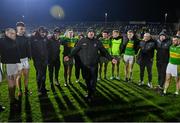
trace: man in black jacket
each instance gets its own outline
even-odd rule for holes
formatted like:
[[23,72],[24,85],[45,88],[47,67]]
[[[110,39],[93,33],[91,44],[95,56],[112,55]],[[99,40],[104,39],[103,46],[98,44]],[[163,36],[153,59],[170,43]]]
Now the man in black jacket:
[[48,65],[49,73],[49,77],[51,84],[51,88],[53,85],[53,76],[55,70],[55,85],[57,85],[58,87],[59,83],[58,76],[60,68],[60,43],[59,39],[60,35],[61,32],[59,28],[55,28],[54,31],[54,33],[50,40],[48,42]]
[[17,44],[16,43],[16,31],[12,28],[7,28],[5,32],[5,38],[1,39],[0,42],[0,50],[1,62],[6,65],[7,76],[8,82],[9,93],[10,103],[14,105],[15,104],[17,104],[17,101],[15,97],[16,81],[19,75],[18,70],[18,65],[16,64],[20,63],[20,58]]
[[[22,76],[23,74],[24,78],[24,81],[25,91],[24,91],[26,95],[29,94],[28,86],[29,72],[29,63],[28,59],[30,56],[30,45],[28,37],[25,36],[25,30],[26,32],[25,24],[22,22],[17,22],[16,27],[17,31],[17,35],[16,37],[18,38],[16,38],[19,51],[20,57],[20,62],[22,62],[18,64],[18,68]],[[18,96],[21,96],[22,94],[21,81],[21,77],[17,80],[19,80],[17,83],[18,92]]]
[[163,32],[161,32],[159,36],[159,38],[156,42],[156,48],[157,52],[156,57],[156,62],[158,74],[158,87],[159,89],[163,89],[164,81],[165,83],[166,74],[166,70],[169,60],[169,49],[171,45],[171,41],[168,39],[167,35]]
[[145,67],[147,68],[148,76],[148,81],[149,79],[148,86],[148,87],[152,88],[152,68],[153,62],[154,52],[155,46],[155,42],[151,37],[150,33],[145,33],[144,36],[143,40],[140,43],[140,50],[138,58],[138,61],[137,61],[140,66],[140,81],[139,85],[143,85],[144,83],[143,81],[144,77],[144,73]]
[[47,41],[48,43],[47,35],[48,33],[46,28],[44,27],[39,27],[38,31],[36,33],[31,39],[31,50],[32,58],[34,62],[34,64],[36,71],[36,77],[38,88],[39,96],[44,95],[46,95],[48,90],[46,90],[46,84],[45,86],[46,76],[46,71],[48,63],[48,56]]
[[84,75],[85,75],[85,79],[87,86],[88,93],[87,100],[91,102],[95,93],[96,83],[97,82],[98,66],[99,56],[98,52],[99,50],[101,54],[106,57],[114,63],[114,64],[118,62],[110,56],[106,49],[105,49],[100,41],[94,38],[94,36],[95,34],[93,29],[91,27],[87,32],[87,38],[84,38],[77,43],[76,47],[75,47],[70,55],[65,57],[64,60],[67,61],[76,54],[79,53],[80,59],[82,63]]

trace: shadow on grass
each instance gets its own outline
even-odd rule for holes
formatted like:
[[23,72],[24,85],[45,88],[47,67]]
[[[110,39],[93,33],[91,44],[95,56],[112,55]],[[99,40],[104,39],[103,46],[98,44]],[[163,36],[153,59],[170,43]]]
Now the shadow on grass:
[[[51,88],[53,92],[54,97],[58,105],[59,109],[63,110],[67,110],[67,108],[64,103],[63,103],[58,95],[55,90],[54,85],[52,85]],[[61,86],[56,86],[59,87]]]
[[[128,95],[128,90],[130,90],[132,89],[125,85],[125,90],[121,85],[110,83],[111,82],[106,83],[102,83],[105,82],[105,81],[101,82],[100,82],[97,84],[97,94],[95,98],[94,104],[87,109],[86,111],[86,115],[93,121],[166,121],[163,116],[162,113],[164,112],[163,110],[158,108],[155,106],[150,104],[146,104],[142,98],[136,97],[136,93],[135,94],[131,95]],[[104,95],[105,93],[107,96],[111,97],[112,100],[111,101],[107,99]],[[85,89],[86,88],[84,84],[80,82],[80,86]],[[127,101],[122,98],[125,97],[133,100]],[[147,94],[148,99],[147,100],[152,98],[154,96],[148,95]],[[113,89],[117,91],[115,94],[114,91],[111,90]],[[98,90],[101,90],[104,94],[102,95],[103,94],[99,91]],[[158,118],[153,118],[153,116],[157,117]],[[133,90],[135,91],[137,88]],[[139,93],[137,93],[137,94],[141,94]],[[140,105],[137,104],[140,103]]]
[[[83,100],[85,98],[85,94],[83,94],[80,90],[80,88],[82,89],[80,85],[80,87],[78,90],[77,86],[73,85],[71,86],[74,90],[75,91],[76,91]],[[81,82],[77,83],[78,84]]]
[[[109,99],[110,101],[112,97],[113,99],[112,94],[109,93],[101,88],[102,87],[96,86],[96,96],[100,95],[98,96],[104,96],[104,97]],[[87,92],[87,88],[85,84],[85,83],[80,82],[79,84],[82,89],[86,92]],[[98,86],[98,83],[97,84]]]
[[68,107],[68,109],[75,110],[76,110],[76,107],[72,104],[70,99],[69,98],[67,94],[62,88],[63,87],[57,86],[58,89],[64,100]]
[[[83,94],[80,91],[77,91],[78,89],[75,88],[74,85],[69,86],[68,88],[71,92],[73,92],[73,93],[71,93],[71,94],[77,102],[78,102],[81,107],[81,108],[86,108],[87,107],[87,103],[85,102],[85,98],[82,96]],[[81,96],[80,96],[81,95]]]
[[[161,113],[162,113],[162,111],[151,105],[139,106],[131,106],[131,103],[127,104],[117,104],[113,106],[112,104],[110,105],[105,106],[100,108],[101,107],[95,107],[97,108],[87,110],[86,114],[87,114],[88,117],[94,121],[110,121],[130,121],[163,121]],[[159,119],[150,119],[152,118],[147,119],[147,118],[149,114],[150,114],[157,115],[155,116]]]
[[57,115],[54,108],[52,103],[48,97],[47,95],[42,95],[44,96],[39,96],[40,106],[41,111],[43,120],[44,122],[53,121],[51,122],[56,121],[60,121],[60,120]]
[[22,115],[21,117],[22,109],[22,97],[19,97],[18,103],[16,105],[10,104],[10,111],[8,121],[11,122],[22,122]]
[[26,118],[26,122],[32,122],[32,117],[31,106],[29,100],[29,96],[25,96],[25,108]]
[[[78,122],[82,122],[84,121],[83,116],[80,112],[78,108],[77,110],[77,108],[74,103],[74,102],[71,101],[70,98],[69,98],[64,90],[65,89],[63,89],[59,86],[57,86],[58,89],[62,95],[63,98],[68,107],[67,112],[69,112],[70,114],[66,114],[64,113],[62,114],[65,122],[73,122],[71,121]],[[56,99],[57,103],[62,103],[59,98],[58,102]],[[76,113],[72,114],[71,113],[71,112],[72,111]],[[74,94],[71,96],[76,99],[74,96]],[[64,110],[60,107],[59,105],[60,110]],[[69,89],[69,87],[66,88]],[[71,91],[70,92],[71,94]]]

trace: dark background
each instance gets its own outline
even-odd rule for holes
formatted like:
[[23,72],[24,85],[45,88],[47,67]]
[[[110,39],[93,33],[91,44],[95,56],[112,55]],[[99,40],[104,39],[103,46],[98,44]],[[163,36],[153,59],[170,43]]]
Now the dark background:
[[[78,21],[82,22],[93,21],[104,21],[105,13],[108,13],[108,21],[141,21],[160,22],[164,22],[164,16],[166,12],[168,15],[167,22],[178,22],[180,15],[180,11],[177,0],[122,0],[0,0],[0,24],[9,24],[14,23],[22,19],[22,15],[24,15],[24,20],[28,23],[40,23],[45,22],[43,23],[59,21],[65,22]],[[54,5],[60,5],[64,9],[65,13],[65,18],[62,20],[58,20],[54,18],[50,15],[50,8]]]

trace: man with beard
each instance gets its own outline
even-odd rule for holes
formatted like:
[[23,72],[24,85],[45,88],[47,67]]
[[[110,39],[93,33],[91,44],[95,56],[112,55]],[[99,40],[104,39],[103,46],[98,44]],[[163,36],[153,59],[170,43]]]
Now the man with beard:
[[166,70],[169,60],[169,49],[171,45],[171,41],[170,41],[165,33],[166,32],[162,32],[159,34],[159,38],[156,42],[156,48],[157,52],[156,57],[156,62],[158,74],[158,89],[163,89],[163,86],[165,82],[166,74]]
[[48,41],[47,36],[48,32],[46,28],[44,27],[39,27],[38,31],[37,31],[33,37],[31,37],[31,50],[32,58],[34,62],[34,64],[36,71],[36,77],[38,88],[38,92],[39,96],[44,95],[46,95],[48,91],[46,88],[46,83],[45,85],[46,77],[46,73],[48,62],[48,52],[47,43]]
[[1,62],[4,64],[6,64],[7,77],[8,83],[9,94],[10,102],[11,106],[16,106],[18,102],[16,98],[15,99],[16,82],[17,78],[20,76],[18,70],[18,63],[20,63],[20,58],[18,48],[16,41],[16,32],[13,28],[9,28],[5,30],[5,38],[1,39],[0,42],[0,50]]
[[169,62],[167,66],[166,73],[166,80],[164,86],[163,95],[166,95],[167,94],[167,90],[171,81],[172,77],[175,78],[176,86],[176,90],[174,94],[177,95],[179,95],[180,83],[179,79],[180,79],[179,67],[180,65],[180,44],[179,46],[180,38],[178,36],[174,36],[172,39],[172,45],[170,47],[169,53],[170,55]]
[[60,39],[59,41],[61,31],[60,30],[59,28],[55,28],[54,31],[53,35],[49,41],[48,42],[48,65],[49,73],[49,77],[51,84],[52,87],[53,85],[54,79],[53,77],[55,73],[55,85],[57,85],[58,87],[59,83],[58,76],[60,68]]
[[87,87],[88,92],[87,99],[88,102],[91,102],[95,94],[97,80],[98,70],[99,52],[99,50],[101,54],[110,60],[112,60],[112,63],[115,64],[117,63],[117,60],[113,59],[108,52],[104,47],[100,41],[94,38],[95,34],[94,30],[91,28],[90,27],[87,31],[87,37],[82,39],[78,42],[76,46],[69,55],[64,57],[64,61],[69,61],[69,59],[73,57],[75,54],[79,53],[80,58],[82,63],[83,68],[83,72],[85,76],[85,79]]

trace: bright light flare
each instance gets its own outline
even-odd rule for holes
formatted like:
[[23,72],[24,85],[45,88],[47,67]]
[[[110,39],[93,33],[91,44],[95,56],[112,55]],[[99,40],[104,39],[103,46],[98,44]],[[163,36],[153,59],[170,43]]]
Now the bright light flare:
[[65,13],[62,7],[58,5],[56,5],[52,7],[50,11],[50,13],[52,16],[53,17],[57,19],[63,19],[65,17]]

